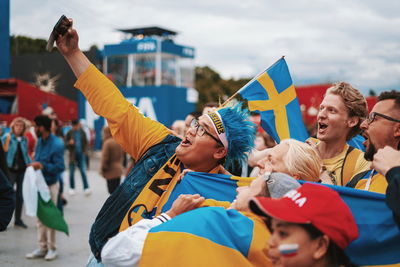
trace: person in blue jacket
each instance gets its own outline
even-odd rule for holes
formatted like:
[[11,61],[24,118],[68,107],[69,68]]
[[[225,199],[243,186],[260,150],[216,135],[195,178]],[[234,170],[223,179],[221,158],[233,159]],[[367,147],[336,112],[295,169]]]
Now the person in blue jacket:
[[22,190],[25,171],[27,166],[31,161],[28,155],[28,144],[27,139],[24,134],[26,127],[25,119],[21,117],[17,117],[11,122],[10,126],[11,132],[2,137],[3,147],[6,154],[6,160],[10,175],[9,177],[12,186],[16,183],[16,197],[15,220],[15,227],[28,228],[21,218],[23,202]]
[[[52,122],[50,118],[44,115],[40,115],[34,118],[35,126],[35,130],[38,137],[39,138],[35,152],[35,161],[30,164],[35,170],[40,169],[49,188],[51,199],[57,206],[57,202],[59,190],[59,180],[65,168],[64,163],[64,143],[62,139],[56,136],[51,133],[51,126]],[[45,260],[54,260],[57,256],[55,240],[55,230],[44,226],[38,219],[38,235],[39,247],[31,253],[26,254],[26,258],[30,259],[37,258],[45,258]]]

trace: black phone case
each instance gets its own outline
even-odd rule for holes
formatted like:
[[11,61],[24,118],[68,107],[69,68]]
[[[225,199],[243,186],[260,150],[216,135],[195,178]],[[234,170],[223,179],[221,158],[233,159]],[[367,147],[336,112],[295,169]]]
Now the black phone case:
[[46,50],[51,51],[54,45],[54,43],[56,39],[59,35],[64,35],[67,31],[70,26],[71,28],[71,24],[68,19],[65,15],[62,15],[53,28],[52,32],[51,33],[46,46]]

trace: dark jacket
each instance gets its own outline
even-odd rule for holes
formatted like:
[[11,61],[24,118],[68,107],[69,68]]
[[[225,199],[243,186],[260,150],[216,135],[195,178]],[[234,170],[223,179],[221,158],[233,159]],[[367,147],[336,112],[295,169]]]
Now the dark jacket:
[[389,208],[393,211],[393,213],[395,220],[399,227],[400,227],[400,166],[396,166],[398,167],[391,168],[386,174],[386,178],[388,183],[388,186],[386,192],[386,203]]
[[89,240],[91,251],[99,261],[101,250],[109,238],[117,234],[120,226],[126,214],[134,201],[147,183],[175,152],[175,150],[181,141],[178,137],[168,135],[163,141],[151,147],[147,151],[138,161],[134,167],[130,172],[124,181],[105,202],[94,222],[91,228]]
[[9,223],[10,222],[14,211],[15,205],[15,194],[13,189],[9,181],[5,175],[3,171],[0,170],[0,231],[4,231],[7,227]]
[[[75,160],[75,145],[69,145],[70,141],[74,139],[73,133],[76,131],[72,129],[66,134],[65,141],[65,145],[69,152],[69,158],[70,162],[74,162]],[[88,141],[86,137],[86,135],[82,128],[79,129],[81,139],[82,149],[83,154],[87,156],[88,154]]]
[[0,145],[0,170],[2,170],[4,174],[5,174],[8,179],[10,175],[6,159],[6,154],[3,149],[3,145]]

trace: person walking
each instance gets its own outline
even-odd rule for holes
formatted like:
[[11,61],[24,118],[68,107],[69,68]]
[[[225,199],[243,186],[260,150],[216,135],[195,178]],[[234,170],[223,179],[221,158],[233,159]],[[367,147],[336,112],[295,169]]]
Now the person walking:
[[[36,135],[38,136],[38,143],[35,152],[35,161],[28,165],[31,166],[36,170],[41,170],[46,183],[50,192],[51,199],[56,206],[59,190],[59,183],[60,177],[65,168],[64,163],[64,144],[61,138],[57,137],[51,133],[51,119],[44,115],[40,115],[34,118]],[[42,258],[49,261],[54,260],[57,256],[55,234],[55,230],[47,227],[39,220],[37,221],[38,231],[38,239],[39,247],[32,252],[25,255],[27,259]]]
[[103,130],[103,143],[101,161],[101,175],[105,178],[107,182],[107,186],[109,194],[112,194],[119,185],[120,183],[121,177],[123,170],[123,166],[122,164],[124,152],[121,147],[112,137],[110,129],[107,125]]
[[75,181],[74,177],[75,167],[77,165],[79,169],[81,176],[85,195],[90,195],[91,193],[87,179],[86,170],[86,159],[87,155],[88,143],[85,132],[83,130],[78,119],[72,120],[72,128],[67,134],[65,140],[66,145],[69,152],[69,168],[70,174],[69,178],[70,184],[70,188],[69,192],[71,196],[75,194]]
[[16,184],[16,200],[15,219],[14,226],[19,227],[26,229],[27,225],[23,222],[21,218],[23,202],[22,191],[24,175],[27,166],[31,161],[28,155],[28,143],[27,139],[24,135],[27,126],[24,119],[21,117],[17,117],[12,121],[10,126],[11,130],[9,134],[5,135],[3,138],[3,150],[7,153],[6,158],[7,164],[10,174],[9,178],[12,185]]

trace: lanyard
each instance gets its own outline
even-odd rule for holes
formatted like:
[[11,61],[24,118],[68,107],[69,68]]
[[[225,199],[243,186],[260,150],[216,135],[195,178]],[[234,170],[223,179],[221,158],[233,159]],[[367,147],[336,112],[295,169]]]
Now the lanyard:
[[365,190],[369,191],[370,186],[372,181],[372,178],[375,172],[375,171],[373,168],[371,171],[371,174],[370,174],[364,189]]

